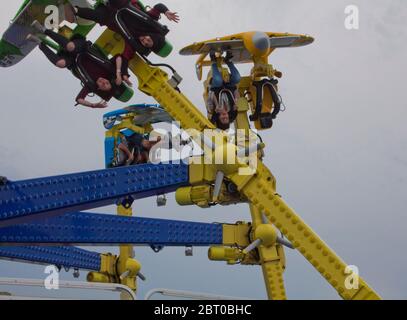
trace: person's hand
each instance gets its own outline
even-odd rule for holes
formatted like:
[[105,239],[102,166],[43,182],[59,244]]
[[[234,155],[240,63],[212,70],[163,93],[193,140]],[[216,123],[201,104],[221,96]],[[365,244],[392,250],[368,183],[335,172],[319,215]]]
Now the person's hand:
[[121,85],[123,81],[122,76],[120,71],[117,71],[116,76],[115,84],[118,86],[120,86]]
[[108,106],[108,105],[106,101],[102,100],[101,102],[94,104],[93,103],[93,108],[101,109],[109,107]]
[[180,19],[179,15],[175,12],[167,11],[165,14],[168,19],[168,20],[173,21],[177,23],[181,20]]
[[135,159],[133,154],[130,154],[126,162],[127,167],[128,166],[130,165],[134,162],[134,158]]
[[124,75],[123,80],[130,88],[131,86],[132,88],[133,84],[129,79],[129,77],[125,76]]

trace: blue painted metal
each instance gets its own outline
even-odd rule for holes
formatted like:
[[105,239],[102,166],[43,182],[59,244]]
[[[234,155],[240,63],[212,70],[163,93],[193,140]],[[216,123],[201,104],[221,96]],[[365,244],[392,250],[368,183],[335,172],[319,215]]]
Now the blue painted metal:
[[[110,137],[105,139],[105,149],[104,147],[105,153],[105,167],[108,168],[110,167],[113,162],[115,155],[114,153],[116,145],[115,144],[115,139],[112,137]],[[118,140],[118,144],[120,143]]]
[[166,164],[154,165],[150,164],[110,169],[44,178],[16,182],[12,182],[0,187],[0,227],[30,221],[35,218],[97,208],[113,204],[120,198],[131,196],[135,199],[139,199],[174,191],[178,188],[189,184],[189,178],[188,165],[182,164]]
[[63,245],[117,245],[124,244],[158,246],[202,246],[219,245],[223,243],[223,225],[217,224],[200,223],[132,217],[125,217],[101,214],[83,213],[69,213],[61,216],[38,220],[28,223],[0,228],[0,243],[6,245],[40,244]]
[[74,268],[95,271],[100,271],[101,267],[101,255],[98,253],[88,251],[73,247],[44,247],[34,246],[8,247],[0,246],[0,259],[14,260],[19,261],[49,265],[53,265],[66,268]]

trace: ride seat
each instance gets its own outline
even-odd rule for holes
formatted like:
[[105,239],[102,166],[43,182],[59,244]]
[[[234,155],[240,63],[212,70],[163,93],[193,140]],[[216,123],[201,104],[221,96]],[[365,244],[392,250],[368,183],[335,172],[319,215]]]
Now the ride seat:
[[268,129],[272,127],[274,121],[277,117],[281,110],[281,101],[280,97],[277,92],[278,79],[264,79],[259,81],[255,81],[252,83],[252,87],[250,91],[252,97],[255,102],[253,113],[250,117],[251,121],[255,122],[256,128],[260,130],[264,129]]
[[[142,26],[141,31],[151,30],[151,33],[157,33],[165,37],[169,32],[168,27],[163,25],[156,21],[152,18],[146,13],[133,6],[130,4],[128,7],[120,9],[116,14],[116,22],[120,29],[127,39],[133,39],[132,35],[129,29],[129,25],[128,21],[135,21]],[[170,42],[166,39],[164,47],[158,52],[156,54],[164,58],[168,56],[173,51],[173,47]],[[148,55],[151,51],[147,52],[147,49],[145,55]]]
[[[105,57],[103,55],[97,48],[92,46],[88,51],[78,54],[76,58],[73,72],[80,78],[84,86],[85,86],[94,92],[97,88],[95,80],[87,73],[85,66],[84,68],[83,60],[85,56],[91,59],[97,63],[106,70],[110,72],[115,69],[111,62]],[[115,94],[114,98],[122,102],[127,102],[134,96],[134,91],[124,83],[122,83]]]

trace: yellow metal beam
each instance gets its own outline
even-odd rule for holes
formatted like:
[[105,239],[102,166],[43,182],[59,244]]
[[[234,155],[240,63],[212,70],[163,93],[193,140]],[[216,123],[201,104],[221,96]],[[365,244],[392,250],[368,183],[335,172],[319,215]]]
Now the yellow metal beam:
[[[260,257],[260,261],[262,268],[264,278],[268,296],[269,300],[286,300],[287,298],[285,290],[283,274],[284,274],[285,264],[285,260],[284,251],[281,246],[276,244],[271,247],[267,247],[263,245],[259,246],[258,250]],[[251,205],[250,207],[253,223],[253,227],[254,229],[263,224],[262,214],[256,206]]]
[[[274,192],[271,184],[260,175],[257,175],[241,187],[241,191],[245,194],[252,204],[259,211],[264,213],[269,220],[288,238],[294,246],[337,291],[341,297],[347,300],[377,300],[381,297],[371,288],[367,284],[364,280],[360,278],[358,289],[351,288],[347,288],[346,285],[349,274],[346,272],[348,265],[338,257],[332,249],[328,247],[312,229],[285,203],[281,197]],[[231,176],[232,181],[239,181],[236,176]]]
[[[223,165],[218,168],[226,174],[227,178],[237,185],[240,191],[258,211],[264,213],[270,221],[274,225],[286,236],[301,253],[338,292],[345,299],[353,299],[357,300],[370,299],[380,299],[379,295],[360,278],[358,289],[346,288],[346,283],[348,275],[346,272],[347,266],[318,236],[276,193],[276,183],[275,179],[267,167],[260,160],[255,174],[251,176],[244,176],[237,173],[238,166],[234,167],[229,165]],[[130,68],[139,80],[139,89],[157,100],[173,118],[178,120],[183,128],[187,130],[194,129],[201,132],[207,129],[214,129],[214,125],[181,93],[171,86],[167,74],[160,69],[149,65],[137,54],[130,64]],[[279,278],[271,276],[277,274],[282,270],[275,264],[270,268],[265,269],[266,281],[270,286],[270,296],[274,294],[280,298],[285,295],[281,287],[277,288],[280,282]],[[123,41],[115,35],[105,33],[97,42],[105,51],[113,54],[117,53]],[[209,170],[201,168],[207,166],[191,165],[191,170],[194,176],[193,183],[197,185],[207,182],[196,180],[201,175],[203,179],[206,172],[213,171],[213,164]],[[264,254],[262,260],[270,267],[268,255]],[[271,285],[275,286],[275,290],[271,290]]]
[[[119,276],[129,271],[132,267],[136,269],[135,272],[131,272],[126,276],[122,279],[120,279],[121,284],[123,284],[135,291],[137,290],[137,275],[141,268],[141,266],[134,258],[134,247],[130,245],[120,245],[120,254],[119,258],[117,262],[117,272]],[[117,206],[117,213],[119,216],[132,217],[133,213],[131,206],[127,208],[121,205]]]

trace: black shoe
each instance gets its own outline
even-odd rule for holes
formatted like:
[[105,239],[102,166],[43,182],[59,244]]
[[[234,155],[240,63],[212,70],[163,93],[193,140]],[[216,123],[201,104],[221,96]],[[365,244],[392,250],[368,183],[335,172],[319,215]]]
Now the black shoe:
[[231,62],[232,59],[234,58],[233,54],[231,50],[228,50],[226,54],[225,59],[224,59],[226,63]]
[[217,58],[216,57],[216,52],[212,50],[210,52],[210,58],[212,62],[216,62]]

